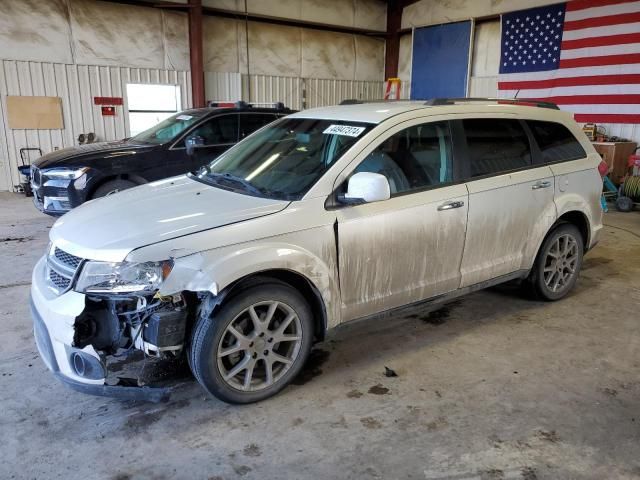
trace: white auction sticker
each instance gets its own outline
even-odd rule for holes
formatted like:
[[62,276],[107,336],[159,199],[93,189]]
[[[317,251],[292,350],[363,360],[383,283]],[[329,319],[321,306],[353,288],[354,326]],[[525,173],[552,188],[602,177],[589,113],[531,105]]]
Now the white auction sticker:
[[180,115],[176,117],[177,120],[186,121],[191,120],[193,117],[189,115]]
[[327,134],[333,134],[354,137],[358,137],[365,129],[365,127],[361,127],[345,125],[331,125],[322,133]]

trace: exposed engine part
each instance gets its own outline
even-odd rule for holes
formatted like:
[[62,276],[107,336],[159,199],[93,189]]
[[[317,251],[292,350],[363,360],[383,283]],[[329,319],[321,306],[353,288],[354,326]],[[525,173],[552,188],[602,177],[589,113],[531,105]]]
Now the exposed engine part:
[[108,353],[112,353],[126,346],[128,342],[125,336],[125,323],[118,317],[114,305],[103,301],[96,302],[92,301],[88,301],[85,309],[82,315],[77,318],[75,323],[74,346],[81,349],[91,344],[96,350]]
[[153,313],[145,323],[142,330],[143,350],[147,355],[158,356],[163,352],[171,352],[176,355],[182,350],[184,343],[188,310],[182,306],[175,307],[171,305],[172,308],[163,308]]
[[181,294],[165,297],[157,295],[152,297],[135,296],[131,297],[119,297],[115,296],[87,298],[85,311],[76,319],[75,326],[74,347],[81,349],[90,344],[98,351],[108,355],[122,356],[134,348],[144,351],[147,355],[160,356],[165,352],[177,355],[183,349],[188,311],[186,302]]

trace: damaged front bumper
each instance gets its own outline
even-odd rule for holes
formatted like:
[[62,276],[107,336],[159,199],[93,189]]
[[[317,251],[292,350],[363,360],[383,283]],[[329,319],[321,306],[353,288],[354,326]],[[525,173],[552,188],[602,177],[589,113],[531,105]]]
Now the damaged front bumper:
[[45,281],[45,258],[38,262],[33,273],[30,305],[34,328],[34,335],[40,355],[46,365],[60,381],[74,390],[93,395],[116,397],[122,399],[159,402],[168,400],[171,389],[158,387],[111,385],[105,383],[108,374],[105,360],[90,344],[81,349],[73,346],[75,320],[85,309],[86,295],[73,291],[69,291],[59,296],[48,287]]

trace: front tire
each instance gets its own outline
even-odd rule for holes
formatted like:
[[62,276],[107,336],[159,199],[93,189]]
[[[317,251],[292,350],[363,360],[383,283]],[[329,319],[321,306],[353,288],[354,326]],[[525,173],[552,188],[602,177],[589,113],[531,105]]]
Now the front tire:
[[311,350],[313,335],[312,312],[301,294],[287,284],[273,281],[268,283],[250,287],[227,300],[212,317],[198,319],[194,329],[189,353],[191,368],[197,380],[209,393],[226,402],[240,404],[256,402],[273,396],[287,386],[301,370]]
[[536,297],[550,301],[558,300],[566,296],[572,289],[577,281],[582,264],[584,249],[584,241],[582,235],[576,226],[569,224],[561,224],[550,233],[542,244],[529,278],[529,282]]

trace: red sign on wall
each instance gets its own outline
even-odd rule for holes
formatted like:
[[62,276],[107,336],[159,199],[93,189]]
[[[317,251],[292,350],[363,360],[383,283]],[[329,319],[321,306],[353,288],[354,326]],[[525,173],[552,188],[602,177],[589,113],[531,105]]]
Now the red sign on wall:
[[94,104],[97,105],[123,105],[123,98],[121,97],[94,97]]
[[102,105],[101,110],[103,116],[115,116],[116,112],[116,108],[113,106],[103,106]]

